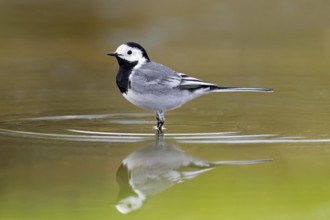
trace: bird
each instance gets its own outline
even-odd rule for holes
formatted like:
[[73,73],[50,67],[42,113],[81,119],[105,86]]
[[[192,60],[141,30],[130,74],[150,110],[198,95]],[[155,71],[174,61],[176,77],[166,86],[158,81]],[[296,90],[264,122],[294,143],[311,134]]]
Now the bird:
[[123,159],[117,170],[116,177],[119,187],[119,191],[117,201],[115,206],[118,211],[123,214],[127,214],[142,208],[147,199],[167,190],[175,185],[197,177],[202,174],[212,170],[217,167],[232,165],[248,165],[272,162],[272,159],[240,160],[227,160],[211,161],[200,159],[182,150],[180,147],[173,143],[166,143],[165,139],[161,136],[158,137],[155,143],[149,144],[132,152]]
[[272,88],[257,88],[235,87],[220,86],[216,84],[203,81],[197,78],[192,77],[186,74],[178,72],[162,64],[152,61],[149,57],[146,51],[140,44],[133,42],[122,43],[114,52],[107,53],[107,55],[115,57],[119,65],[119,69],[116,76],[116,83],[122,95],[131,103],[138,107],[155,112],[157,121],[156,128],[159,134],[163,134],[163,128],[165,121],[165,112],[178,108],[189,101],[206,94],[217,92],[273,92]]

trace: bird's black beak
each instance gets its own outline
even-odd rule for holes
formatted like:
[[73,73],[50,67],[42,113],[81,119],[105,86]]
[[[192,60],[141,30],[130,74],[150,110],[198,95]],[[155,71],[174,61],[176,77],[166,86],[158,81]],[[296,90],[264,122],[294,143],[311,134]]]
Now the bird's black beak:
[[119,55],[115,52],[109,52],[111,53],[107,53],[107,55],[117,57]]

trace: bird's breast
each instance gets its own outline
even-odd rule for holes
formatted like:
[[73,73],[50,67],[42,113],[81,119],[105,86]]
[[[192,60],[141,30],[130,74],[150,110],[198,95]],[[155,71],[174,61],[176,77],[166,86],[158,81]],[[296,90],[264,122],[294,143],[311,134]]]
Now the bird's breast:
[[117,74],[116,78],[116,82],[119,89],[122,94],[127,93],[129,86],[129,77],[132,71],[133,70],[127,70],[120,68]]

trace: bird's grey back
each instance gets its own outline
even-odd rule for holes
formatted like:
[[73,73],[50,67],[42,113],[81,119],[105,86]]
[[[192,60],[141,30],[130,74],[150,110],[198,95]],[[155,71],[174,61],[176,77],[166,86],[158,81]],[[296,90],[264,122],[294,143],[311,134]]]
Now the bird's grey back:
[[[156,62],[151,61],[142,65],[141,67],[134,70],[131,76],[131,88],[137,92],[144,92],[148,90],[159,91],[168,91],[165,89],[173,88],[177,87],[181,81],[181,77],[173,70],[163,65]],[[146,82],[149,85],[146,88]]]

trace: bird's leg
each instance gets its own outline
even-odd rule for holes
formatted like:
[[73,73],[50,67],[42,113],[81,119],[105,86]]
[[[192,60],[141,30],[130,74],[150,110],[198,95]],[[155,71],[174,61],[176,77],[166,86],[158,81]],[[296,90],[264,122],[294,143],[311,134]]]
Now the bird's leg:
[[163,133],[163,129],[162,129],[164,122],[162,121],[158,121],[157,124],[157,130],[158,134],[162,135]]
[[162,111],[158,111],[156,112],[157,126],[158,134],[163,134],[163,130],[162,129],[165,121],[164,112]]

